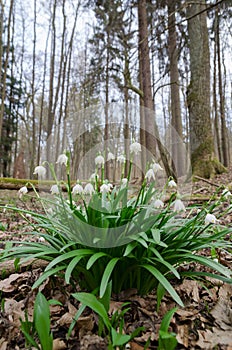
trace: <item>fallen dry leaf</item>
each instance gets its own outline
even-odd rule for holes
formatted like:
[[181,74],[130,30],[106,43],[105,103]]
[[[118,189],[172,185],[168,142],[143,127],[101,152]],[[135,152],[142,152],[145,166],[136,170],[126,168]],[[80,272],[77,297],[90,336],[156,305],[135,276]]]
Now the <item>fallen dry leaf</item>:
[[57,338],[53,340],[53,350],[60,350],[67,349],[65,342],[59,338]]

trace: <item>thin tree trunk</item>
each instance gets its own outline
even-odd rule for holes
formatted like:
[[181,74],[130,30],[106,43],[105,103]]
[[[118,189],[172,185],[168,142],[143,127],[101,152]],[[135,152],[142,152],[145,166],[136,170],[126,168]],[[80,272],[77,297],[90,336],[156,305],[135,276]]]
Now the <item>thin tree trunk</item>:
[[170,65],[170,73],[171,95],[171,124],[172,128],[171,132],[172,154],[172,160],[178,175],[180,176],[184,174],[185,167],[185,163],[183,151],[182,121],[181,116],[179,85],[178,59],[177,41],[175,12],[176,10],[175,2],[172,0],[168,0],[168,33],[169,37],[168,44],[169,59]]
[[227,146],[227,130],[225,118],[225,101],[222,83],[222,76],[221,59],[220,40],[219,25],[219,21],[218,8],[216,9],[217,27],[216,33],[217,37],[217,47],[218,77],[218,88],[220,100],[220,109],[221,129],[221,143],[222,147],[223,165],[227,167],[228,167],[229,163],[228,151]]
[[32,178],[35,165],[36,153],[36,120],[35,99],[35,73],[36,53],[36,21],[37,15],[36,0],[34,0],[34,12],[33,41],[33,48],[32,69],[32,142],[31,147],[32,147],[31,151],[30,166],[30,175],[29,173],[30,178]]
[[54,0],[53,6],[52,21],[52,33],[51,44],[50,63],[50,67],[49,88],[49,102],[48,109],[47,130],[47,160],[49,163],[51,159],[52,147],[52,142],[51,137],[52,133],[52,129],[54,121],[54,110],[53,106],[54,100],[54,77],[55,65],[56,43],[56,27],[55,23],[56,13],[57,0]]
[[217,33],[218,27],[217,23],[218,19],[216,15],[215,17],[215,24],[214,31],[215,35],[214,50],[213,69],[213,100],[214,120],[214,126],[215,136],[216,148],[220,163],[221,161],[222,163],[222,156],[221,143],[219,127],[219,117],[218,112],[217,93],[217,46],[218,48],[217,41],[217,36],[216,31]]
[[176,175],[174,171],[170,168],[165,148],[164,147],[159,136],[158,127],[155,120],[154,111],[154,107],[152,98],[151,85],[151,75],[149,54],[148,33],[147,19],[146,4],[146,0],[138,0],[138,12],[139,34],[139,54],[141,59],[140,66],[142,77],[142,88],[143,94],[144,112],[145,128],[146,144],[147,156],[147,161],[149,161],[156,156],[156,145],[157,143],[160,154],[166,173],[168,177],[173,176],[176,180]]

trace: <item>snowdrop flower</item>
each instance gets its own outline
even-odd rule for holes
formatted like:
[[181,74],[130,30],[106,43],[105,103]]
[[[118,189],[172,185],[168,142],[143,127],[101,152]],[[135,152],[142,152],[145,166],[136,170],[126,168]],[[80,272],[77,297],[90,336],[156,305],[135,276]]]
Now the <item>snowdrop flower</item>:
[[153,203],[154,208],[158,208],[156,209],[160,208],[163,208],[164,206],[164,204],[162,200],[158,199],[156,199]]
[[97,179],[98,180],[99,179],[99,175],[95,173],[91,174],[91,175],[89,179],[91,181],[95,181]]
[[91,183],[87,183],[84,189],[84,193],[87,194],[92,195],[95,191],[93,185]]
[[148,181],[151,181],[152,177],[155,181],[155,174],[153,169],[150,169],[146,172],[145,177]]
[[121,164],[125,163],[126,159],[124,155],[120,155],[117,157],[117,161]]
[[107,161],[110,161],[115,159],[115,157],[113,153],[109,152],[108,154]]
[[227,199],[232,196],[231,192],[230,192],[227,188],[223,190],[222,195],[223,196]]
[[136,156],[140,151],[141,153],[141,144],[137,142],[135,142],[131,144],[130,147],[130,152],[135,154]]
[[186,209],[184,204],[180,199],[176,199],[174,202],[174,207],[173,209],[175,212],[186,211]]
[[58,185],[54,184],[55,185],[52,185],[50,190],[51,194],[56,195],[54,194],[59,194],[59,190]]
[[[48,208],[47,210],[47,214],[52,215],[54,214],[52,213],[54,213],[52,208]],[[58,202],[58,204],[59,204],[59,203]]]
[[211,223],[216,224],[218,220],[216,219],[215,215],[211,214],[208,213],[205,218],[205,224],[209,224]]
[[126,187],[128,183],[128,179],[126,178],[122,178],[121,181],[121,187],[124,188]]
[[43,237],[39,237],[38,240],[39,242],[44,243],[45,242],[45,238]]
[[42,166],[36,166],[34,170],[34,173],[32,174],[38,174],[38,176],[43,178],[44,176],[45,178],[46,172],[46,168]]
[[82,186],[83,185],[77,184],[73,187],[72,192],[73,195],[79,194],[82,194],[84,190]]
[[64,164],[66,167],[68,162],[68,157],[64,154],[60,154],[62,155],[59,155],[56,163],[62,165]]
[[153,163],[151,166],[151,167],[153,170],[155,174],[159,171],[162,171],[164,169],[160,166],[161,165],[157,163]]
[[28,191],[27,187],[25,186],[24,186],[20,188],[18,192],[18,195],[20,199],[21,199],[23,195],[25,195]]
[[103,166],[105,161],[103,156],[100,155],[96,157],[95,160],[95,164],[101,166]]
[[108,183],[110,184],[106,184],[106,183],[100,186],[100,192],[102,193],[106,193],[110,192],[111,188],[113,187],[112,184]]
[[177,185],[175,181],[174,180],[170,180],[168,183],[168,187],[172,188],[177,187]]

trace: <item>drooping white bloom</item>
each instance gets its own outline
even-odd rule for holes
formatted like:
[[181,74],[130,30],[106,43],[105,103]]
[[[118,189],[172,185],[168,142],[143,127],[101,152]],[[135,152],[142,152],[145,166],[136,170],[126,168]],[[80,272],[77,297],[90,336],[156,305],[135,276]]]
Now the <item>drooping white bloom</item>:
[[130,152],[135,154],[135,155],[139,153],[140,151],[141,153],[141,144],[137,142],[135,142],[131,144],[130,147]]
[[117,161],[121,164],[125,163],[126,159],[124,155],[120,155],[117,157]]
[[156,199],[153,203],[154,208],[163,208],[164,206],[164,204],[162,200],[158,199]]
[[52,208],[48,208],[47,210],[47,214],[52,215],[54,214],[52,213],[54,213]]
[[115,159],[115,157],[113,153],[109,152],[107,157],[107,161],[110,161]]
[[98,180],[99,179],[99,175],[95,173],[91,174],[91,175],[89,179],[91,181],[95,181],[97,179]]
[[23,195],[25,195],[28,191],[27,187],[25,186],[24,186],[20,188],[18,192],[18,195],[20,199],[21,199]]
[[54,194],[59,194],[59,190],[58,185],[54,184],[55,185],[52,185],[50,190],[51,194],[56,195]]
[[145,177],[145,179],[149,181],[151,181],[151,179],[155,180],[155,174],[153,170],[154,169],[150,169],[146,172]]
[[153,163],[151,166],[151,167],[153,170],[155,174],[159,171],[162,171],[163,169],[160,165],[159,163]]
[[100,166],[104,165],[105,161],[103,156],[100,155],[96,157],[95,160],[95,164]]
[[41,236],[41,237],[38,238],[38,241],[42,243],[46,242],[45,241],[45,238]]
[[41,166],[36,166],[34,170],[34,173],[32,174],[38,174],[38,176],[44,178],[46,174],[46,168],[40,165]]
[[184,204],[180,199],[176,199],[174,202],[174,206],[173,208],[174,212],[186,211],[185,205]]
[[211,223],[216,224],[218,220],[216,219],[215,215],[211,214],[208,213],[205,218],[205,223],[207,224]]
[[168,187],[173,188],[177,187],[177,185],[175,181],[174,180],[170,180],[168,183]]
[[102,193],[106,193],[110,192],[111,188],[112,190],[113,185],[109,183],[107,183],[109,184],[105,183],[101,185],[100,188],[100,192]]
[[223,190],[222,195],[223,196],[227,199],[231,197],[232,195],[230,191],[226,188],[226,189]]
[[121,187],[124,188],[126,187],[128,183],[128,179],[126,178],[122,178],[121,181]]
[[82,194],[84,190],[82,186],[83,185],[77,184],[73,187],[72,192],[73,195]]
[[68,157],[64,154],[60,154],[62,155],[59,155],[56,163],[62,165],[64,164],[66,167],[68,162]]
[[88,183],[85,185],[84,192],[86,194],[92,195],[95,191],[93,185],[91,183]]

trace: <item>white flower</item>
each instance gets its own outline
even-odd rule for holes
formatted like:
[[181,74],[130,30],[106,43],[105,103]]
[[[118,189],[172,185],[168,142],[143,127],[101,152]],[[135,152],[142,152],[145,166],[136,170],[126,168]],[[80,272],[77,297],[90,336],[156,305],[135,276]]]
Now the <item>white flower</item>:
[[50,190],[51,192],[51,194],[56,195],[54,194],[59,194],[59,190],[58,185],[54,184],[55,185],[52,185]]
[[115,159],[115,157],[113,153],[109,152],[107,157],[107,161],[110,161]]
[[153,202],[153,206],[156,208],[163,208],[164,206],[164,204],[162,200],[158,199],[157,199]]
[[230,192],[227,188],[223,190],[222,195],[223,196],[227,199],[232,196],[231,192]]
[[117,158],[117,162],[118,160],[120,164],[121,164],[125,163],[126,159],[124,155],[119,155]]
[[39,242],[44,243],[45,242],[45,238],[43,237],[39,237],[38,240]]
[[25,195],[28,191],[27,187],[25,186],[21,187],[18,191],[18,195],[20,199],[21,199],[23,195]]
[[[48,208],[47,212],[49,215],[53,215],[53,209],[52,208]],[[58,202],[57,204],[59,204]]]
[[208,213],[205,218],[205,223],[207,224],[211,223],[216,224],[218,220],[216,219],[215,215],[211,214]]
[[89,179],[91,181],[95,181],[97,179],[98,180],[99,179],[99,175],[95,173],[91,174],[91,175]]
[[95,158],[95,163],[96,165],[100,165],[100,166],[104,165],[104,163],[105,161],[103,156],[100,155]]
[[46,168],[42,166],[36,166],[33,174],[38,174],[38,176],[43,178],[44,176],[45,178],[46,172]]
[[141,153],[141,144],[137,142],[135,142],[131,144],[130,147],[130,152],[135,154],[135,155],[139,153],[140,151]]
[[186,209],[184,204],[180,199],[176,199],[174,202],[174,207],[173,209],[175,212],[186,211]]
[[100,192],[102,193],[106,193],[110,192],[111,188],[112,190],[113,185],[109,183],[107,185],[106,183],[100,186]]
[[121,181],[121,187],[124,188],[126,187],[128,183],[128,179],[126,178],[122,178]]
[[153,170],[154,169],[150,169],[146,172],[145,177],[148,181],[151,181],[152,177],[155,181],[155,174]]
[[155,174],[159,171],[162,171],[164,169],[160,166],[161,165],[157,163],[153,163],[151,166],[151,167],[153,170]]
[[73,195],[79,194],[82,194],[84,190],[82,186],[83,185],[77,184],[73,187],[72,192]]
[[60,154],[62,155],[59,155],[56,163],[62,165],[64,164],[66,167],[68,162],[68,157],[64,154]]
[[95,192],[93,185],[91,183],[87,183],[84,189],[84,193],[87,194],[93,195],[91,194]]
[[177,187],[177,185],[175,181],[174,180],[170,180],[168,183],[168,187],[172,188]]

